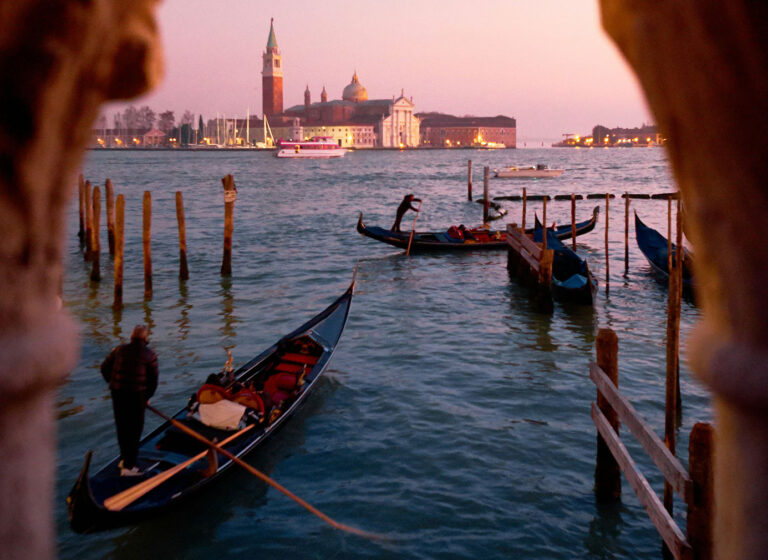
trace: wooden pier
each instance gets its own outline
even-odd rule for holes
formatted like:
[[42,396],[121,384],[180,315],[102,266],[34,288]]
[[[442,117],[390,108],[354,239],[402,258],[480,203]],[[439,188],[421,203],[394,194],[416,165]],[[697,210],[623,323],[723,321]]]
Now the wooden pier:
[[553,251],[546,248],[545,241],[538,243],[534,242],[525,232],[523,228],[519,228],[515,223],[507,225],[507,238],[508,259],[507,266],[510,276],[515,276],[524,284],[531,289],[531,298],[545,309],[551,309],[553,305],[552,298],[551,282],[553,258]]

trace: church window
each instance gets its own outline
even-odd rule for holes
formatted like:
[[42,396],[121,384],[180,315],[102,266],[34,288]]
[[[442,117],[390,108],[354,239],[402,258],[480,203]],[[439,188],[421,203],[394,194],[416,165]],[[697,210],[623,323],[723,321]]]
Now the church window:
[[280,66],[280,61],[279,59],[275,59],[274,63],[276,68],[279,68]]

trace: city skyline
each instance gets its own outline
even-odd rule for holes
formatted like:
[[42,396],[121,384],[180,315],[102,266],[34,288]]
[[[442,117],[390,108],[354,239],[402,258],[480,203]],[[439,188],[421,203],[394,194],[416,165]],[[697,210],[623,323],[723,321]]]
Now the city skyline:
[[275,33],[283,57],[285,106],[301,104],[307,85],[315,102],[324,86],[330,99],[338,99],[355,71],[372,98],[412,95],[417,112],[437,111],[459,115],[493,116],[501,114],[517,118],[519,143],[559,139],[563,133],[587,134],[596,125],[632,127],[652,121],[635,78],[601,28],[596,2],[555,0],[510,2],[492,1],[473,6],[458,1],[406,3],[398,0],[384,5],[371,0],[357,2],[333,1],[320,5],[302,0],[283,7],[239,0],[213,4],[212,0],[166,0],[160,7],[158,17],[166,59],[166,77],[152,95],[106,107],[108,116],[130,104],[151,106],[155,111],[173,110],[178,120],[186,109],[207,119],[220,115],[244,117],[247,110],[261,116],[261,64],[272,16],[275,20]]

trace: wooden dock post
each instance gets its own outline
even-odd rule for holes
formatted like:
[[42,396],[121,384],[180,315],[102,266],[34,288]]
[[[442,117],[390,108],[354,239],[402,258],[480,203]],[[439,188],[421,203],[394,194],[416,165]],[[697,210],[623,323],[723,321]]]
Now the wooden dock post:
[[484,166],[483,181],[483,224],[487,225],[489,222],[489,166]]
[[547,199],[546,195],[543,199],[543,219],[542,242],[542,247],[545,251],[547,248]]
[[667,261],[668,268],[668,272],[671,278],[673,265],[672,254],[672,222],[671,205],[672,201],[670,197],[668,200],[667,198],[668,206],[668,229],[667,233],[668,249],[668,257]]
[[187,264],[186,245],[185,220],[182,195],[181,191],[177,191],[175,196],[179,238],[180,265],[179,276],[180,280],[187,280],[189,277],[189,273]]
[[[604,439],[598,433],[597,444],[597,458],[595,472],[595,494],[598,502],[609,502],[619,499],[621,494],[621,471],[618,463],[614,457]],[[618,388],[618,339],[616,334],[612,329],[604,328],[599,330],[596,341],[597,364],[608,377],[616,388]],[[598,389],[597,394],[597,405],[615,432],[619,433],[619,417],[617,413]]]
[[468,179],[467,186],[468,190],[467,194],[468,198],[468,202],[473,200],[472,191],[472,160],[468,160]]
[[694,552],[694,560],[711,560],[713,552],[713,535],[712,530],[714,514],[714,496],[713,448],[714,428],[708,423],[696,423],[692,428],[689,441],[689,466],[690,476],[693,482],[693,502],[688,504],[686,525],[687,533],[687,538]]
[[526,217],[527,195],[527,191],[525,187],[523,187],[522,200],[522,210],[521,229],[524,233],[526,228]]
[[576,237],[576,215],[575,217],[576,212],[575,193],[571,193],[571,223],[572,243],[572,247],[575,252],[577,246]]
[[233,216],[234,204],[237,192],[233,176],[228,173],[222,180],[224,190],[225,210],[224,244],[223,257],[221,272],[221,276],[231,276],[232,270],[232,246],[233,224]]
[[609,210],[610,194],[606,193],[605,197],[606,205],[605,232],[605,250],[606,272],[606,294],[610,293],[609,292],[610,282],[610,272],[609,249]]
[[[678,388],[679,384],[679,340],[681,285],[678,268],[680,250],[680,246],[677,246],[678,259],[673,260],[671,246],[671,199],[668,206],[670,211],[668,217],[669,237],[668,241],[669,253],[668,263],[669,267],[668,306],[667,335],[666,363],[665,404],[665,444],[672,454],[676,455],[676,439],[675,432],[677,425],[679,398]],[[670,484],[665,481],[664,490],[664,506],[671,516],[674,505],[673,490]]]
[[625,230],[624,234],[625,248],[625,275],[628,274],[629,262],[628,264],[629,254],[628,246],[629,228],[629,217],[630,201],[629,194],[625,191]]
[[151,192],[145,191],[143,195],[143,233],[142,237],[143,245],[144,281],[145,286],[144,293],[144,299],[152,300],[152,274],[151,251]]
[[79,223],[78,236],[82,247],[84,239],[85,232],[84,215],[84,199],[85,181],[82,172],[78,177],[78,190],[79,212]]
[[84,187],[85,224],[85,243],[84,260],[88,261],[91,257],[92,217],[91,188],[91,182],[86,180]]
[[114,297],[113,308],[117,310],[121,309],[123,305],[123,274],[124,252],[125,207],[124,197],[121,193],[116,200],[116,216],[115,239],[114,274]]
[[114,191],[111,179],[107,178],[105,182],[106,210],[108,240],[109,254],[114,257],[115,252],[114,229],[115,225],[114,208]]
[[100,282],[100,230],[100,190],[97,185],[93,190],[92,197],[92,206],[93,204],[92,217],[93,221],[92,228],[91,253],[92,268],[90,276],[90,280],[96,282]]

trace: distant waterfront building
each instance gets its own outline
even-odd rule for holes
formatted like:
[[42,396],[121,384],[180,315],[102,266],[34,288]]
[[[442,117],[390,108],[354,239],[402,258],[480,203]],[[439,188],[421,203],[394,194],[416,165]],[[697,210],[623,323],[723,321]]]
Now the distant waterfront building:
[[325,135],[334,137],[340,145],[358,148],[384,148],[415,147],[419,146],[419,120],[414,114],[414,102],[402,93],[398,98],[369,100],[367,90],[360,82],[358,75],[354,72],[351,81],[343,90],[341,100],[327,101],[327,92],[323,89],[320,103],[311,103],[311,95],[308,85],[304,93],[304,104],[293,106],[285,110],[284,115],[299,120],[303,128],[303,137],[310,137],[314,135]]
[[274,31],[273,18],[270,23],[270,30],[266,49],[263,55],[262,84],[262,111],[268,118],[274,115],[280,115],[283,111],[283,76],[282,57],[278,48]]
[[571,133],[564,134],[564,140],[553,144],[553,147],[635,147],[658,146],[662,145],[667,141],[659,132],[657,126],[644,124],[640,127],[634,128],[614,128],[610,129],[599,124],[593,128],[591,136],[582,136]]
[[488,117],[476,117],[472,116],[462,117],[438,113],[421,113],[416,116],[421,120],[421,131],[420,138],[422,146],[455,148],[456,147],[499,147],[516,148],[516,122],[514,118],[504,116]]

